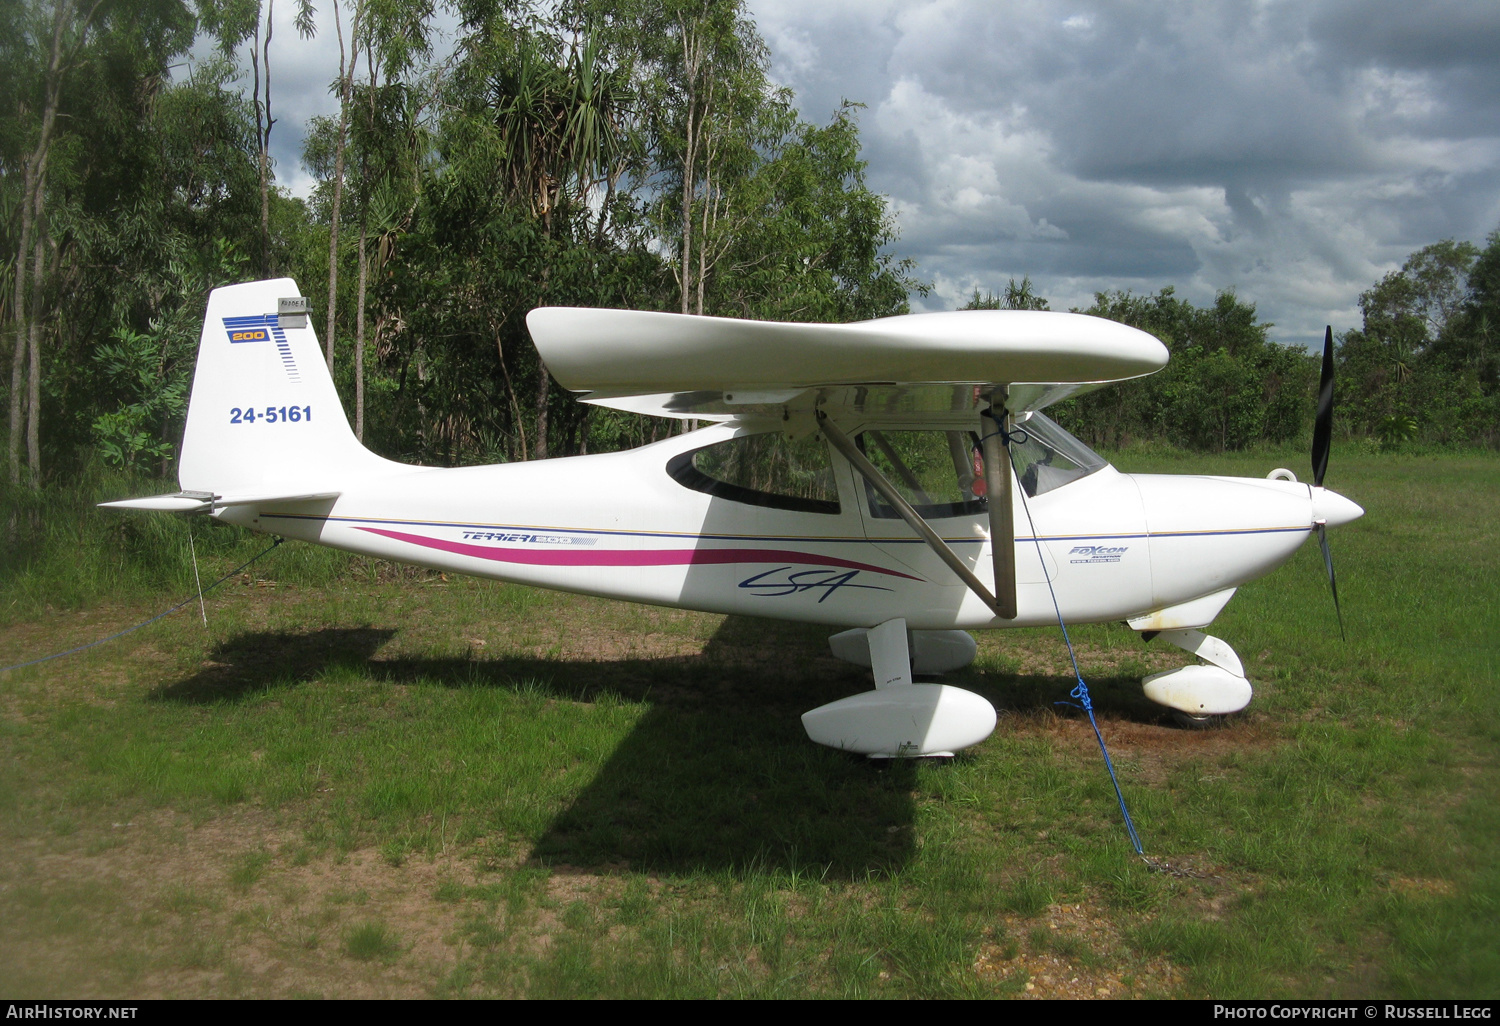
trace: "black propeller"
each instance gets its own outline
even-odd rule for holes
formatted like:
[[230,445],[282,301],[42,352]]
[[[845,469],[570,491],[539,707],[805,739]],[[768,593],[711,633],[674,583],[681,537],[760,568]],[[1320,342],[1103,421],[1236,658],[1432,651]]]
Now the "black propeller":
[[[1326,329],[1312,445],[1312,468],[1315,487],[1322,487],[1327,468],[1331,439],[1334,398],[1334,375],[1333,338],[1330,325]],[[1342,640],[1346,640],[1338,596],[1336,579],[1326,533],[1326,524],[1320,521],[1315,524],[1330,583]]]
[[1326,327],[1318,398],[1312,446],[1312,466],[1315,486],[1321,487],[1325,476],[1331,442],[1332,419],[1334,398],[1334,378],[1333,341],[1331,326]]

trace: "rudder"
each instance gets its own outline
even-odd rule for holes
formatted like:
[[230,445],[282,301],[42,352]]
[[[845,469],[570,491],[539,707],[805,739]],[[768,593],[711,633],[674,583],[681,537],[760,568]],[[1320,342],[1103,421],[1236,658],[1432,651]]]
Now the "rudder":
[[281,318],[278,313],[279,300],[301,296],[293,279],[283,278],[218,288],[211,293],[203,327],[189,405],[178,477],[183,490],[221,495],[280,494],[324,490],[388,464],[365,448],[353,434],[308,317]]

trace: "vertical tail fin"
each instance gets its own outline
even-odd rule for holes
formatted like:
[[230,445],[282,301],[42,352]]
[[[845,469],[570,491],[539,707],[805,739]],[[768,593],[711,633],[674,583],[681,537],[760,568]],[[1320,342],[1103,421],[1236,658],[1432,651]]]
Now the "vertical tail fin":
[[203,327],[190,400],[178,477],[182,490],[222,495],[283,494],[326,490],[391,465],[362,446],[352,432],[308,317],[279,317],[279,300],[300,296],[292,279],[275,279],[219,288],[211,294]]

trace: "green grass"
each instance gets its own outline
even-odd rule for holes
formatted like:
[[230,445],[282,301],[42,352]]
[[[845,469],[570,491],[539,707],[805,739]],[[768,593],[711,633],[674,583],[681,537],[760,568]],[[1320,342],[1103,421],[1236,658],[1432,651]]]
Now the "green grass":
[[[1469,455],[1335,455],[1328,483],[1367,507],[1366,518],[1331,533],[1350,641],[1341,644],[1316,547],[1237,595],[1212,629],[1240,652],[1258,689],[1252,708],[1221,731],[1179,732],[1141,695],[1138,682],[1163,656],[1120,625],[1081,626],[1073,633],[1145,848],[1176,871],[1154,873],[1132,856],[1088,724],[1054,705],[1072,683],[1054,631],[983,634],[980,660],[953,681],[990,697],[1002,714],[994,737],[946,765],[871,766],[806,742],[797,714],[868,686],[864,673],[830,660],[820,629],[638,607],[388,568],[289,545],[210,598],[210,627],[182,613],[105,647],[0,677],[0,989],[5,996],[100,995],[1005,997],[1020,992],[1050,957],[1126,993],[1195,996],[1496,996],[1500,948],[1491,925],[1500,895],[1500,782],[1495,705],[1500,458]],[[109,575],[92,594],[80,576],[58,602],[26,598],[63,571],[39,556],[0,585],[12,606],[0,637],[0,664],[103,636],[176,600],[180,571]],[[1138,451],[1118,458],[1123,469],[1250,474],[1306,462],[1300,452],[1201,457]],[[204,531],[198,555],[223,573],[258,541]]]
[[357,924],[346,931],[344,938],[344,951],[347,956],[358,961],[366,962],[378,960],[391,961],[401,953],[401,944],[395,932],[383,923],[375,921],[367,921]]

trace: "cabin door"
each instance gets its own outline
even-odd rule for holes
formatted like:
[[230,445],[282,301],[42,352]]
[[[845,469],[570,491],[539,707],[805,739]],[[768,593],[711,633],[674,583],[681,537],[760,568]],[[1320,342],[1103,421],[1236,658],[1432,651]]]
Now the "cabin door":
[[[868,428],[853,438],[863,453],[984,584],[992,586],[993,573],[989,542],[989,521],[976,432],[951,427],[942,429]],[[964,588],[953,573],[901,517],[864,479],[850,468],[866,538],[890,556],[928,580]],[[1016,535],[1017,583],[1043,583],[1056,566],[1045,545],[1046,571],[1029,533],[1017,482],[1014,486]]]

